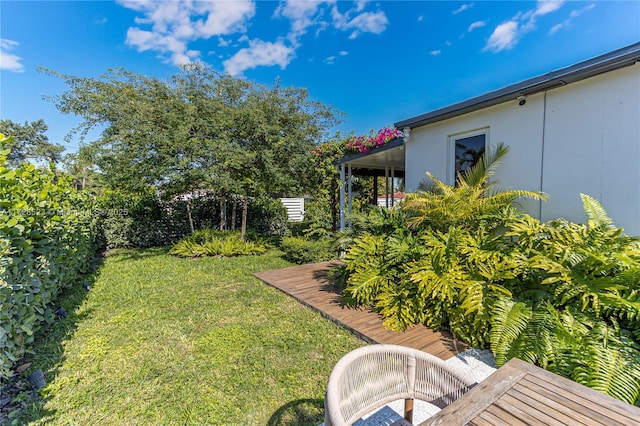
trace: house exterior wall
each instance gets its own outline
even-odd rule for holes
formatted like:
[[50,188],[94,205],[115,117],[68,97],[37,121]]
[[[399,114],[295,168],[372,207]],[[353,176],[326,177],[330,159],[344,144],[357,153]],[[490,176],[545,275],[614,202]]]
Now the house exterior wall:
[[579,193],[585,193],[598,199],[618,226],[623,226],[628,234],[640,236],[640,64],[628,67],[575,83],[548,93],[545,133],[543,190],[551,195],[549,202],[543,204],[541,219],[546,220],[562,217],[577,221],[584,221]]
[[541,190],[551,196],[548,202],[521,201],[522,206],[528,213],[545,221],[559,217],[578,222],[585,222],[579,193],[585,193],[599,199],[616,224],[623,227],[629,235],[640,235],[640,63],[545,92],[528,96],[526,104],[521,106],[515,100],[439,122],[412,129],[410,139],[406,145],[406,187],[408,191],[416,190],[428,171],[445,182],[451,183],[451,168],[453,164],[452,138],[463,133],[487,128],[487,145],[492,148],[501,141],[510,147],[510,151],[497,170],[495,178],[501,188],[512,189]]

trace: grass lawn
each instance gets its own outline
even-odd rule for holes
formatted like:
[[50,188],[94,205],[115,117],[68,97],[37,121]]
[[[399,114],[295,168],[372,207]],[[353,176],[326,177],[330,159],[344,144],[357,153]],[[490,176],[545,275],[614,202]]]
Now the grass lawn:
[[48,385],[40,391],[45,402],[33,404],[20,418],[21,424],[134,425],[317,425],[323,421],[323,394],[330,371],[341,356],[363,343],[346,331],[285,295],[252,277],[254,272],[291,266],[274,252],[252,257],[183,259],[171,256],[162,248],[140,251],[130,250],[116,251],[107,256],[87,294],[80,284],[65,295],[62,305],[69,313],[69,317],[39,333],[32,369],[43,368]]

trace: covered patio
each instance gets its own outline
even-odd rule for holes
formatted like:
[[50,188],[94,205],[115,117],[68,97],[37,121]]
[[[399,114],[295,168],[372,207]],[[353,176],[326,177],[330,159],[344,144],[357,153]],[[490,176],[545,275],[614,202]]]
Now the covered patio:
[[[389,208],[393,205],[396,188],[396,178],[405,178],[405,144],[409,139],[408,129],[404,136],[396,138],[382,146],[367,152],[343,157],[335,163],[340,171],[340,231],[351,226],[351,217],[353,202],[353,177],[358,176],[377,177],[384,176],[385,180],[384,190],[385,202],[386,207]],[[378,179],[374,179],[374,186],[373,203],[377,204],[379,193]]]

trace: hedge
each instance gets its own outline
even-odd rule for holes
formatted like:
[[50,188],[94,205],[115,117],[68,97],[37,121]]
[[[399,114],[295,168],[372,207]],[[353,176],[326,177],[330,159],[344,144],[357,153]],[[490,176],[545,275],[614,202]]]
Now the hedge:
[[7,159],[10,150],[3,147],[12,139],[0,135],[0,180],[0,382],[12,377],[12,365],[28,352],[33,341],[34,332],[44,324],[53,322],[55,318],[53,304],[61,289],[68,288],[79,279],[80,274],[86,273],[95,253],[92,227],[95,222],[91,199],[75,190],[70,179],[48,170],[37,169],[34,165],[23,163],[18,169],[9,169]]
[[[117,191],[106,191],[98,200],[98,210],[101,227],[101,243],[106,249],[127,247],[141,248],[172,245],[191,233],[186,201],[179,199],[164,201],[153,191],[134,194]],[[259,198],[254,199],[248,204],[247,227],[262,236],[280,238],[288,231],[286,210],[279,199]],[[220,224],[220,198],[213,196],[203,196],[191,200],[191,215],[195,230],[204,229],[218,229]],[[235,222],[231,223],[233,216],[233,199],[229,198],[226,204],[226,226],[228,230],[234,229],[240,230],[242,209],[241,203],[236,203]]]

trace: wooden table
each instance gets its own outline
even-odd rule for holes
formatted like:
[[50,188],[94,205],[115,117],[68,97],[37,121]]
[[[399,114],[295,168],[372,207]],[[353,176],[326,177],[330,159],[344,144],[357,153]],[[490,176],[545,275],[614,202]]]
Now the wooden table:
[[640,425],[640,408],[628,404],[518,359],[514,358],[508,362],[462,397],[418,426],[446,425],[585,425]]

